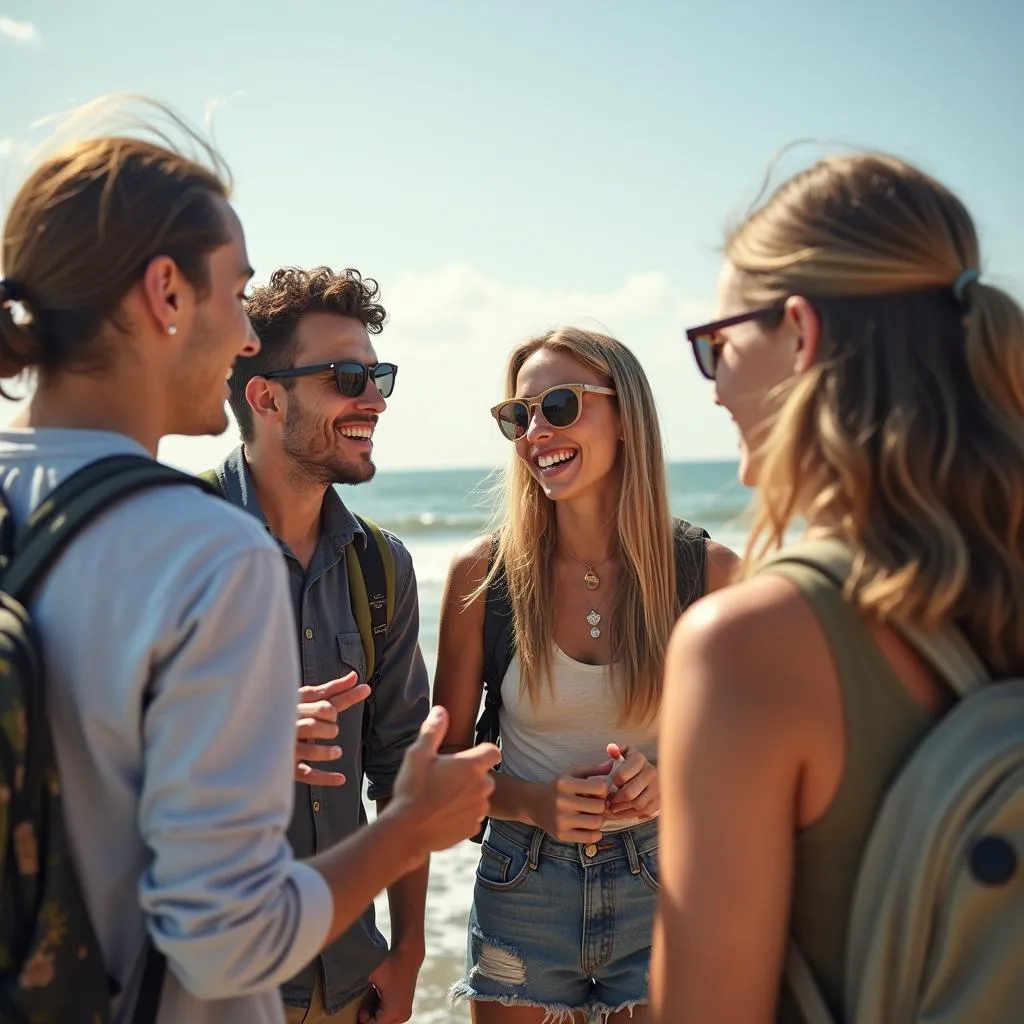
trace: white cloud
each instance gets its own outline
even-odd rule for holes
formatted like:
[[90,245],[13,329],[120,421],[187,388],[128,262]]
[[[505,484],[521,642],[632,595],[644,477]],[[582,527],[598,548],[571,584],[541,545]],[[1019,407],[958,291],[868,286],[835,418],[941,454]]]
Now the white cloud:
[[697,302],[682,294],[661,271],[632,273],[606,291],[567,290],[506,283],[460,265],[430,273],[411,275],[381,286],[390,321],[374,344],[381,358],[391,359],[400,365],[397,389],[377,433],[379,465],[494,465],[506,459],[509,449],[488,415],[488,408],[501,397],[506,359],[515,345],[526,338],[566,323],[612,334],[631,347],[645,367],[659,404],[669,453],[676,458],[715,455],[731,458],[736,446],[728,418],[712,405],[709,386],[696,373],[683,328],[710,315],[709,302]]
[[[710,300],[696,302],[683,295],[662,272],[632,273],[605,291],[576,291],[507,283],[459,265],[428,273],[409,275],[381,286],[390,321],[374,341],[379,357],[400,364],[396,390],[376,435],[376,460],[381,469],[498,465],[509,456],[509,447],[498,432],[487,410],[501,397],[506,358],[519,341],[566,322],[615,335],[636,353],[649,377],[659,406],[667,452],[671,458],[734,457],[736,437],[726,414],[712,405],[710,385],[698,375],[683,332],[686,326],[710,316]],[[238,442],[234,427],[217,439],[168,438],[161,446],[160,457],[185,469],[200,470],[214,464]]]
[[32,22],[20,22],[4,16],[0,16],[0,35],[16,42],[28,44],[41,41],[41,35],[37,27]]

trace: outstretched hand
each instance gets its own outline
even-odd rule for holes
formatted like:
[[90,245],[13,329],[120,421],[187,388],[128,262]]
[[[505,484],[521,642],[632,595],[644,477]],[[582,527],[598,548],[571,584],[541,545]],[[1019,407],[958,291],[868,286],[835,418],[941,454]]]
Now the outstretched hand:
[[494,781],[491,772],[501,759],[497,745],[486,743],[449,755],[441,755],[439,751],[448,727],[448,713],[443,707],[435,706],[430,711],[415,742],[407,749],[395,785],[392,799],[384,813],[402,815],[411,831],[410,840],[421,848],[424,859],[429,853],[446,849],[476,834],[483,819],[487,814]]
[[357,683],[358,677],[354,671],[345,676],[319,685],[301,687],[298,692],[295,780],[306,784],[337,787],[344,785],[346,779],[343,773],[313,768],[310,762],[334,761],[342,755],[341,746],[325,744],[321,741],[334,739],[338,733],[337,719],[345,711],[363,701],[370,693],[370,686]]

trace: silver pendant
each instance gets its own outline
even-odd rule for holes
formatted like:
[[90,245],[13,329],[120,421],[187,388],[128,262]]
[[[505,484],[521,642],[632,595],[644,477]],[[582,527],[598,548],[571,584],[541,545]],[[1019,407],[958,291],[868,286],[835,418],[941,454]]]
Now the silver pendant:
[[602,617],[595,609],[592,609],[586,617],[587,621],[591,626],[590,634],[592,638],[596,639],[601,636],[601,631],[598,627],[598,623],[601,621]]

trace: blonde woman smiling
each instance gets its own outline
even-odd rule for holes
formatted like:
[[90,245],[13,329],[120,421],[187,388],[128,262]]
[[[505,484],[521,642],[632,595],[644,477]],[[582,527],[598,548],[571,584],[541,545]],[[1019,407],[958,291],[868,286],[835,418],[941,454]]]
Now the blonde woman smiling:
[[[566,327],[518,346],[508,363],[506,400],[491,410],[500,430],[514,446],[503,525],[459,554],[451,567],[443,608],[434,699],[450,710],[449,741],[458,748],[472,744],[483,678],[488,675],[490,724],[499,728],[504,755],[477,874],[470,924],[467,976],[453,988],[453,1000],[471,999],[473,1020],[481,1024],[647,1020],[646,987],[658,877],[659,779],[655,753],[665,648],[681,608],[725,580],[736,556],[707,540],[705,531],[671,520],[661,439],[650,383],[633,353],[611,337]],[[486,643],[485,605],[507,625],[506,657],[496,659]]]

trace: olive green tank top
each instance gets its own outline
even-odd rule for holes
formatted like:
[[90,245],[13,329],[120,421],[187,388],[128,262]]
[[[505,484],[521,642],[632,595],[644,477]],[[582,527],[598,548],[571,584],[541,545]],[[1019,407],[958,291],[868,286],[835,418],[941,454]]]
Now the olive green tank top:
[[[847,931],[858,868],[874,820],[889,784],[937,718],[914,701],[891,667],[865,623],[830,582],[812,568],[793,563],[764,566],[763,571],[780,574],[792,581],[812,608],[822,628],[836,666],[843,700],[846,741],[845,771],[836,793],[824,816],[796,837],[790,932],[808,962],[836,1021],[842,1020]],[[784,984],[777,1019],[780,1024],[803,1024],[801,1015]]]

